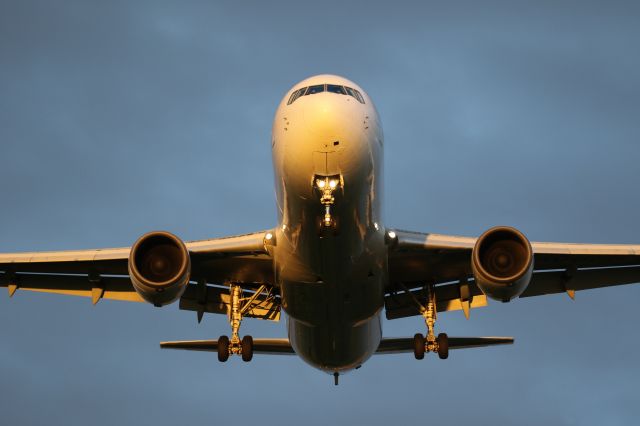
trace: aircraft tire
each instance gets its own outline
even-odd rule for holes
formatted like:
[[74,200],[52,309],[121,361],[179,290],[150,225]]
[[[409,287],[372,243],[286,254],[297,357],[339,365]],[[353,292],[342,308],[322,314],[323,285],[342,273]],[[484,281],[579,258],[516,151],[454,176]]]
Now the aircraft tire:
[[438,355],[440,359],[447,359],[448,357],[449,352],[448,337],[446,333],[440,333],[437,338],[438,348]]
[[252,336],[248,335],[247,335],[242,338],[241,344],[242,352],[241,357],[244,362],[248,362],[252,360],[253,354],[253,340]]
[[417,360],[421,360],[424,358],[425,352],[425,340],[423,335],[417,332],[414,336],[414,355]]
[[224,336],[219,336],[217,349],[218,359],[221,362],[226,362],[229,358],[229,348],[230,342],[228,337],[223,335]]

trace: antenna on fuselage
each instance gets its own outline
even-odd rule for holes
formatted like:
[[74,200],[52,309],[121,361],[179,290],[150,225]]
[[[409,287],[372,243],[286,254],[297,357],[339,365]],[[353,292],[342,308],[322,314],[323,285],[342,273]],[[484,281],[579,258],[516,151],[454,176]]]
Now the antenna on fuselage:
[[335,386],[338,386],[339,382],[339,372],[334,372],[333,377],[334,375],[334,382]]

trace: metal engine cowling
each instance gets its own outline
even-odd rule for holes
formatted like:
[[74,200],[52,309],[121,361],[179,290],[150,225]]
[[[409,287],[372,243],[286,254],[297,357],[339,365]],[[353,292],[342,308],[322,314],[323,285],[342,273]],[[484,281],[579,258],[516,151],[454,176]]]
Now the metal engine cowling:
[[472,269],[476,283],[485,295],[493,299],[507,302],[523,293],[531,280],[533,268],[533,251],[529,241],[520,231],[511,227],[502,226],[492,228],[481,235],[476,242],[472,252]]
[[190,279],[191,265],[189,253],[183,241],[171,233],[162,231],[154,231],[146,234],[139,238],[132,247],[129,257],[128,266],[129,274],[134,288],[142,298],[156,306],[162,306],[172,303],[182,296]]

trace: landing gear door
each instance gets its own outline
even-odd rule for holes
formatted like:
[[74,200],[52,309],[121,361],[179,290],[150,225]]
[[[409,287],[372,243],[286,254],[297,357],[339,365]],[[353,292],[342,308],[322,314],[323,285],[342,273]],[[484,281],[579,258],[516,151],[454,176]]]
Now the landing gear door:
[[313,151],[313,158],[314,174],[324,176],[339,175],[340,173],[338,161],[338,157],[337,152],[325,152]]

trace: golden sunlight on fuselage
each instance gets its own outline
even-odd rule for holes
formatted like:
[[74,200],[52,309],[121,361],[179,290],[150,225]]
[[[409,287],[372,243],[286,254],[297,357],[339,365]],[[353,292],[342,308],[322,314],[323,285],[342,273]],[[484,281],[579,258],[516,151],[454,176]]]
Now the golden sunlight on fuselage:
[[274,119],[272,143],[279,225],[275,252],[276,280],[281,289],[282,305],[289,316],[289,335],[293,346],[301,357],[314,366],[332,372],[352,369],[364,362],[375,350],[381,338],[380,314],[383,300],[383,286],[386,279],[386,250],[380,211],[383,137],[377,113],[371,100],[361,88],[349,80],[334,75],[319,75],[298,83],[286,94],[279,106]]

